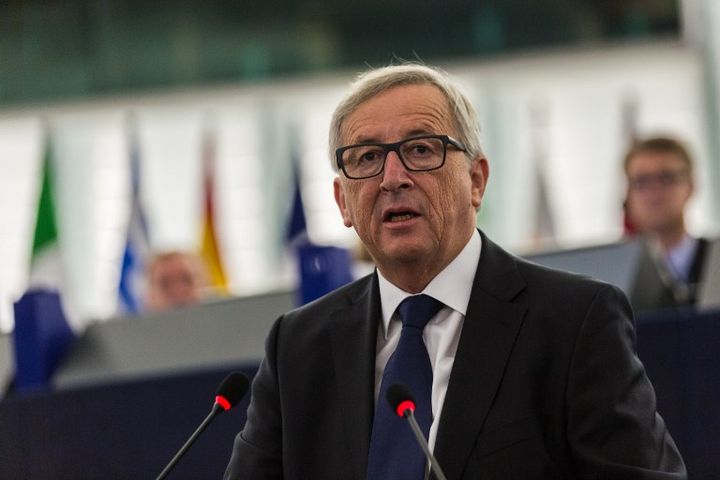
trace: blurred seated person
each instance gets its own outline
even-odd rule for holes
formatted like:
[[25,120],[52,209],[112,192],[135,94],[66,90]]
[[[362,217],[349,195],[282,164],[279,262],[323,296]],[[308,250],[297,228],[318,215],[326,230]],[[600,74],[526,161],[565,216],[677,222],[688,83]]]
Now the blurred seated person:
[[148,265],[147,272],[148,291],[147,296],[147,308],[152,311],[156,311],[199,304],[204,298],[207,285],[207,274],[202,260],[195,253],[182,251],[170,251],[156,254]]
[[631,228],[648,239],[652,251],[656,253],[657,267],[666,287],[665,298],[656,298],[655,308],[693,304],[708,247],[708,240],[692,237],[686,229],[685,214],[687,205],[694,192],[693,162],[685,146],[677,140],[669,137],[654,137],[637,142],[625,156],[624,169],[627,181],[626,220]]

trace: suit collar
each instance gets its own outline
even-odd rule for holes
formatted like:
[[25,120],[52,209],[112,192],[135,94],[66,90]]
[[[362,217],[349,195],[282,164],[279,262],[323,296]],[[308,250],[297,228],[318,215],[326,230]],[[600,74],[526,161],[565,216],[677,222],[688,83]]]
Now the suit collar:
[[439,426],[435,454],[449,479],[460,478],[492,404],[526,312],[526,307],[511,301],[525,288],[525,283],[518,271],[513,257],[482,234],[483,248],[448,387]]
[[484,233],[480,232],[483,247],[475,281],[475,286],[502,301],[510,301],[525,288],[525,282],[518,270],[515,257],[490,240]]

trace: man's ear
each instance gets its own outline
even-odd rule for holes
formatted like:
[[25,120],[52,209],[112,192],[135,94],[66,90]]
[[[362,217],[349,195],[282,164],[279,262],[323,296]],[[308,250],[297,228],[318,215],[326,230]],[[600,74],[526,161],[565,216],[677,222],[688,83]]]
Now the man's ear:
[[335,200],[338,207],[342,216],[344,225],[349,228],[353,226],[351,218],[346,202],[344,188],[341,181],[340,177],[335,177],[333,182],[334,194]]
[[489,164],[486,158],[480,155],[473,159],[470,166],[471,188],[471,201],[476,210],[479,209],[483,198],[489,176]]

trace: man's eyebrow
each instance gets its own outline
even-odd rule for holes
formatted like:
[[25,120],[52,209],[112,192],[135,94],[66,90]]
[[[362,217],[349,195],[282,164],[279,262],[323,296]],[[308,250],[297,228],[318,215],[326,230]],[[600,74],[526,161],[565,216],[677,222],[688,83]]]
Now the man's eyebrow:
[[[418,128],[405,133],[399,141],[402,141],[409,138],[426,135],[432,135],[437,134],[433,131],[425,128]],[[381,142],[377,137],[371,136],[361,136],[354,140],[351,144],[375,144],[396,143],[394,142]]]
[[351,143],[354,144],[377,144],[381,143],[377,137],[369,137],[361,136],[356,139]]
[[404,138],[408,138],[425,135],[432,135],[436,133],[436,132],[423,128],[419,128],[408,132],[407,133]]

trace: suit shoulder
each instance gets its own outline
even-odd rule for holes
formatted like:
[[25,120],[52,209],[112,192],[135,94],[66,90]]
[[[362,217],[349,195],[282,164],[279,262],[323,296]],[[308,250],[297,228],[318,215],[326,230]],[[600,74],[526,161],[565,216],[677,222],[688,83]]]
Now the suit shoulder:
[[323,327],[336,312],[343,309],[368,297],[371,293],[373,288],[377,288],[374,274],[370,274],[337,289],[311,302],[293,309],[284,314],[281,318],[283,329],[289,328],[293,329],[300,324],[302,329],[306,330]]
[[267,349],[277,352],[278,358],[292,359],[291,363],[305,357],[311,352],[318,353],[318,348],[332,344],[329,340],[336,329],[348,319],[348,312],[367,308],[368,298],[376,284],[372,275],[360,279],[333,291],[309,303],[289,311],[276,320],[268,337]]
[[601,290],[607,292],[612,296],[625,296],[618,288],[594,278],[551,268],[537,264],[506,251],[483,235],[483,245],[477,277],[486,289],[502,299],[508,300],[518,296],[528,302],[545,305],[563,303],[567,304],[570,299],[575,300],[571,303],[577,306],[579,301],[592,301]]
[[550,299],[558,298],[579,297],[593,298],[602,290],[610,291],[612,295],[618,295],[624,298],[624,293],[616,286],[592,277],[555,269],[537,264],[520,258],[516,258],[517,267],[520,274],[526,282],[529,289],[539,290]]

